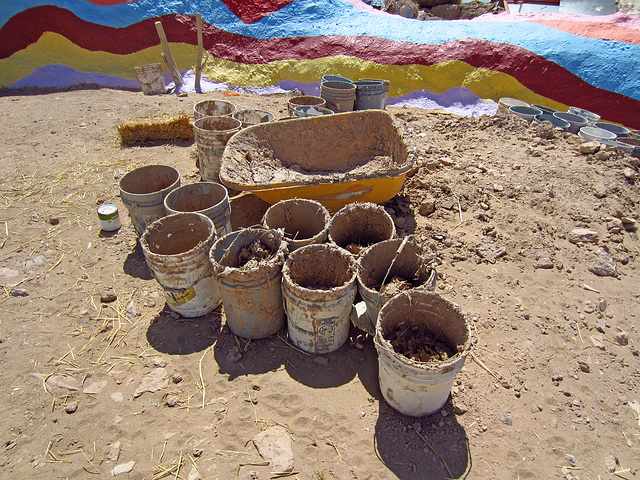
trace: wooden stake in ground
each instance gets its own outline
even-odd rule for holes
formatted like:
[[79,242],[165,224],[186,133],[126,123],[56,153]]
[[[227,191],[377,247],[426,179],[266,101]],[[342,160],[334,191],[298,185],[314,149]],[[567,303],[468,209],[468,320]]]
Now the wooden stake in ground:
[[161,43],[163,49],[163,53],[162,57],[168,66],[174,80],[176,88],[177,90],[182,84],[182,78],[180,73],[174,60],[161,22],[157,21],[155,24]]
[[203,45],[202,22],[202,18],[198,12],[196,15],[197,30],[197,34],[198,50],[195,74],[195,91],[201,93],[201,76],[203,64],[202,58],[203,56]]

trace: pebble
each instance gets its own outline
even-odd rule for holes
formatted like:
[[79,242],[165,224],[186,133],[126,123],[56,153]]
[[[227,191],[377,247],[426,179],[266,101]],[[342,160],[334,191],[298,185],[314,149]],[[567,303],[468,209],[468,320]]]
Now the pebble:
[[198,458],[202,456],[204,452],[204,450],[200,448],[194,448],[192,453],[194,457]]
[[78,408],[78,402],[69,402],[65,407],[65,412],[69,414],[72,414],[76,412]]
[[585,373],[590,373],[590,368],[589,364],[583,361],[578,361],[578,365],[580,370]]
[[577,467],[579,462],[578,462],[577,458],[573,455],[567,454],[565,457],[566,461],[573,467]]
[[593,154],[598,151],[600,147],[600,143],[596,141],[591,141],[593,142],[588,142],[580,144],[580,152],[584,154]]
[[101,303],[111,303],[117,300],[117,295],[112,291],[106,291],[100,293],[100,299]]
[[615,343],[621,346],[625,346],[628,345],[629,341],[629,336],[627,332],[622,331],[617,334],[616,335],[614,339]]
[[534,269],[553,269],[555,265],[552,259],[548,257],[544,257],[539,259],[535,264],[534,262]]
[[184,403],[181,399],[174,395],[167,395],[164,402],[167,407],[174,407]]
[[599,335],[591,335],[590,338],[591,341],[594,346],[602,350],[605,350],[605,345],[603,340],[601,336]]
[[239,362],[242,358],[242,354],[237,346],[238,345],[233,345],[228,351],[226,356],[228,360],[234,363]]
[[119,459],[121,447],[121,441],[117,441],[112,444],[110,444],[109,453],[108,451],[107,458],[111,461],[116,461]]
[[46,257],[43,255],[39,255],[30,259],[25,262],[25,268],[28,269],[36,267],[42,265],[46,263]]
[[327,365],[328,363],[328,358],[319,356],[315,356],[317,357],[314,357],[314,362],[321,365]]
[[429,200],[424,200],[420,205],[419,209],[419,213],[424,216],[426,216],[434,212],[436,203],[434,199],[427,199]]
[[171,375],[171,379],[174,384],[178,384],[178,383],[182,382],[183,378],[179,373],[174,373]]
[[611,473],[615,471],[618,464],[618,458],[614,456],[610,456],[606,458],[604,463],[608,473]]
[[253,442],[259,453],[264,459],[270,462],[271,472],[286,473],[293,471],[294,460],[291,437],[285,428],[279,425],[271,427],[255,436]]
[[510,426],[513,424],[513,420],[511,415],[509,412],[505,412],[500,415],[500,421],[504,423],[506,425]]
[[503,256],[507,253],[506,247],[503,246],[496,243],[490,243],[486,244],[483,244],[477,247],[476,251],[481,258],[485,259],[491,263],[495,263],[497,259]]
[[607,326],[606,322],[602,320],[599,320],[596,326],[596,330],[601,333],[606,333],[606,330],[605,330]]
[[444,208],[448,210],[452,210],[456,204],[457,203],[452,200],[444,200],[441,204],[442,208]]
[[586,301],[583,310],[585,313],[590,314],[595,312],[597,308],[595,304],[594,303],[590,301]]
[[593,264],[589,266],[589,271],[599,276],[610,276],[614,277],[617,276],[617,268],[616,263],[612,256],[605,251],[601,250],[598,258]]
[[552,381],[557,382],[558,382],[563,380],[563,376],[559,374],[556,374],[552,376]]
[[582,243],[590,243],[594,244],[598,242],[599,238],[598,232],[594,230],[583,228],[577,228],[570,231],[568,237],[568,241],[575,244]]
[[128,473],[132,471],[134,467],[136,462],[135,461],[131,461],[126,463],[115,466],[110,473],[114,476],[125,473]]
[[146,392],[152,393],[168,387],[169,383],[169,376],[167,372],[164,368],[156,368],[142,378],[141,382],[134,393],[134,398],[137,398]]
[[52,216],[48,218],[50,219],[48,220],[51,225],[57,225],[61,222],[60,221],[59,217]]
[[15,297],[25,297],[30,295],[30,293],[28,290],[20,288],[13,288],[10,292],[10,296]]
[[498,184],[494,184],[493,187],[494,191],[499,192],[500,192],[504,191],[504,187],[502,185]]

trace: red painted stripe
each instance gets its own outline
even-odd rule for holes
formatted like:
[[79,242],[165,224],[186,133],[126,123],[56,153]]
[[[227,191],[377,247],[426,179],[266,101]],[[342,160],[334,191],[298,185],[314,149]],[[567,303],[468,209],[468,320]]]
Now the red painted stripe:
[[[594,87],[562,67],[521,47],[505,44],[472,39],[465,39],[434,45],[422,45],[405,42],[396,42],[374,37],[336,36],[281,38],[262,40],[222,31],[206,23],[203,27],[205,48],[215,57],[249,65],[284,60],[308,60],[340,55],[351,56],[385,65],[407,65],[416,64],[428,66],[452,60],[464,61],[474,67],[501,72],[512,76],[533,92],[562,103],[579,106],[598,113],[604,118],[640,129],[640,101],[612,92]],[[69,11],[53,6],[43,6],[21,12],[10,19],[0,31],[0,58],[5,58],[37,41],[44,31],[57,32],[84,49],[125,55],[159,44],[154,22],[158,19],[153,18],[125,28],[116,29],[82,21]],[[187,15],[168,15],[160,17],[169,42],[196,44],[195,18]]]
[[223,2],[243,23],[248,24],[253,23],[279,10],[285,6],[293,2],[295,0],[222,0]]
[[630,28],[608,23],[559,20],[534,20],[533,22],[544,25],[551,28],[587,38],[609,40],[634,44],[640,44],[640,30]]

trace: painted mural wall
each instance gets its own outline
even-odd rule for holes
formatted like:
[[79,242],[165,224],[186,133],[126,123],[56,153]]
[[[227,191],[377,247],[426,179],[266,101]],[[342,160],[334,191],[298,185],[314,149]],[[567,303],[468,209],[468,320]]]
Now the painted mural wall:
[[439,21],[419,21],[382,13],[357,0],[137,0],[3,0],[0,4],[0,87],[5,94],[22,87],[64,87],[92,84],[115,88],[139,88],[134,67],[160,61],[161,49],[154,22],[161,21],[180,71],[194,70],[197,54],[196,13],[203,15],[204,45],[208,58],[204,73],[208,79],[236,87],[278,87],[288,90],[296,87],[310,94],[324,73],[337,73],[352,78],[389,78],[391,103],[409,99],[432,99],[451,104],[507,96],[560,109],[573,105],[596,112],[606,119],[640,129],[640,17],[621,13],[599,17],[550,14],[486,15],[473,20]]

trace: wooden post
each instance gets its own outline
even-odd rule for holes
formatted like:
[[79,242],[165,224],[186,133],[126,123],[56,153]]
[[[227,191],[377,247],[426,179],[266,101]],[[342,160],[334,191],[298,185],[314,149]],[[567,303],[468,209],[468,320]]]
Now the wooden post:
[[182,85],[182,79],[181,75],[173,58],[164,30],[160,21],[156,21],[155,24],[161,43],[164,53],[163,58],[167,64],[171,72],[177,89]]
[[202,22],[202,17],[198,12],[196,15],[197,31],[197,35],[198,49],[195,76],[195,88],[196,92],[201,92],[201,78],[203,63],[202,59],[203,53],[203,45]]

